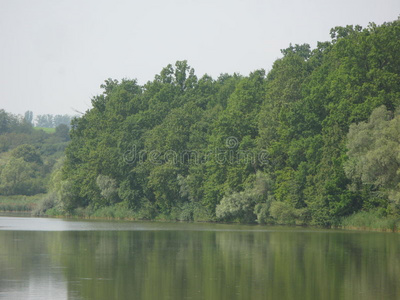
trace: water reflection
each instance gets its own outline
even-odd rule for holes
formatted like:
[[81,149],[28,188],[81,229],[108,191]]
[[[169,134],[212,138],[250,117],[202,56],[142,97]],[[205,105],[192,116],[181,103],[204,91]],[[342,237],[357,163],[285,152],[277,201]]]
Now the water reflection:
[[259,231],[193,230],[133,230],[115,231],[60,231],[56,232],[24,231],[0,231],[0,298],[62,299],[239,299],[398,299],[400,295],[399,279],[400,271],[400,253],[399,234],[367,233],[288,230]]
[[47,245],[48,239],[44,234],[27,234],[23,232],[0,231],[0,299],[67,299],[67,285],[64,275],[60,270],[61,266],[53,265]]

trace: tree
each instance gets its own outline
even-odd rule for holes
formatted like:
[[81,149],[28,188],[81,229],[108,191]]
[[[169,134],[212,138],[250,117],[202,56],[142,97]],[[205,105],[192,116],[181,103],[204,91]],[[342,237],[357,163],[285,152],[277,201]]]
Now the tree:
[[12,157],[6,164],[3,168],[0,177],[1,181],[0,188],[0,193],[7,195],[32,195],[37,193],[41,193],[45,191],[43,180],[39,177],[40,171],[36,163],[27,162],[22,158]]
[[97,185],[99,188],[101,192],[101,196],[110,204],[114,204],[114,203],[118,202],[118,188],[116,180],[109,177],[105,175],[100,174],[97,178],[96,181]]
[[[383,128],[371,126],[371,121],[365,123],[376,108],[384,105],[393,113],[400,105],[400,47],[400,20],[378,26],[372,24],[363,30],[360,26],[339,27],[332,29],[332,41],[320,43],[312,50],[308,44],[290,46],[282,51],[283,57],[277,60],[268,74],[258,69],[247,76],[221,74],[216,80],[205,74],[200,80],[185,60],[165,66],[154,79],[141,86],[134,80],[106,80],[102,86],[103,92],[92,99],[93,108],[72,121],[69,144],[63,169],[63,181],[74,192],[65,198],[71,210],[79,206],[103,207],[112,203],[106,191],[110,188],[116,200],[139,213],[154,217],[158,214],[177,216],[177,211],[185,211],[183,219],[193,219],[195,207],[204,209],[210,218],[223,220],[298,223],[310,223],[327,226],[338,224],[342,218],[367,207],[386,207],[388,198],[394,204],[398,199],[397,130],[392,120],[379,119],[374,111],[370,119]],[[253,189],[258,174],[264,174],[270,184],[265,194],[256,194]],[[61,134],[61,128],[56,130],[56,134]]]
[[70,130],[68,125],[64,124],[59,124],[55,129],[55,135],[61,139],[61,140],[65,142],[70,140],[69,132]]
[[55,115],[53,119],[54,127],[56,128],[61,125],[63,124],[68,126],[69,128],[72,118],[74,118],[70,116],[65,114],[66,115]]
[[54,128],[54,119],[53,115],[49,114],[46,114],[42,115],[37,115],[36,118],[36,126],[39,127],[50,128]]
[[27,123],[32,124],[33,124],[33,112],[28,110],[29,111],[26,111],[24,115],[24,119]]
[[391,202],[395,210],[400,210],[400,115],[393,116],[391,112],[387,110],[385,106],[381,106],[373,111],[368,121],[357,124],[351,124],[348,136],[348,153],[349,159],[345,165],[346,174],[360,189],[360,185],[372,186],[376,190],[381,191]]
[[23,144],[14,149],[11,153],[11,156],[17,158],[21,158],[26,162],[39,164],[39,165],[43,164],[42,158],[34,146],[27,144]]

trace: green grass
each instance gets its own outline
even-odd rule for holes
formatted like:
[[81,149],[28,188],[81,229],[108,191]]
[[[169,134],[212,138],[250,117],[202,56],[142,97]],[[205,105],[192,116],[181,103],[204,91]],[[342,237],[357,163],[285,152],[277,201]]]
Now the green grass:
[[354,214],[350,216],[343,219],[341,223],[341,227],[348,229],[361,229],[366,230],[387,231],[399,231],[400,225],[400,219],[391,217],[381,217],[378,213],[374,212],[367,212],[363,211]]
[[53,133],[55,132],[55,128],[51,128],[39,127],[34,127],[35,130],[42,130],[46,132],[47,133]]
[[43,196],[43,194],[36,194],[38,195],[30,196],[19,195],[7,196],[0,196],[0,211],[26,212],[29,212],[36,208],[36,207],[40,201]]

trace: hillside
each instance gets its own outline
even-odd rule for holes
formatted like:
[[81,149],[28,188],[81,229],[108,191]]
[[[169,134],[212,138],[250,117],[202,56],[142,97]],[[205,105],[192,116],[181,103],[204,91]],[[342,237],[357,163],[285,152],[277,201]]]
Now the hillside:
[[48,191],[50,179],[50,175],[56,162],[62,158],[69,139],[69,129],[67,125],[59,125],[56,129],[44,130],[33,126],[23,118],[4,111],[0,109],[0,211],[30,211],[35,208],[37,204],[43,196]]

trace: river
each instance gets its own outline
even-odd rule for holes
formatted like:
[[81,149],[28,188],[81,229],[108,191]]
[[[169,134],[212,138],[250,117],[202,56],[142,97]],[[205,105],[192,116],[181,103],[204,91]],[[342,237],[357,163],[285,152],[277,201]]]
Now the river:
[[400,299],[400,235],[396,233],[386,233],[328,230],[304,228],[216,224],[70,220],[43,218],[8,217],[2,216],[0,220],[0,299],[93,299],[97,300],[126,299],[219,299],[276,299],[280,300],[291,299],[364,299]]

